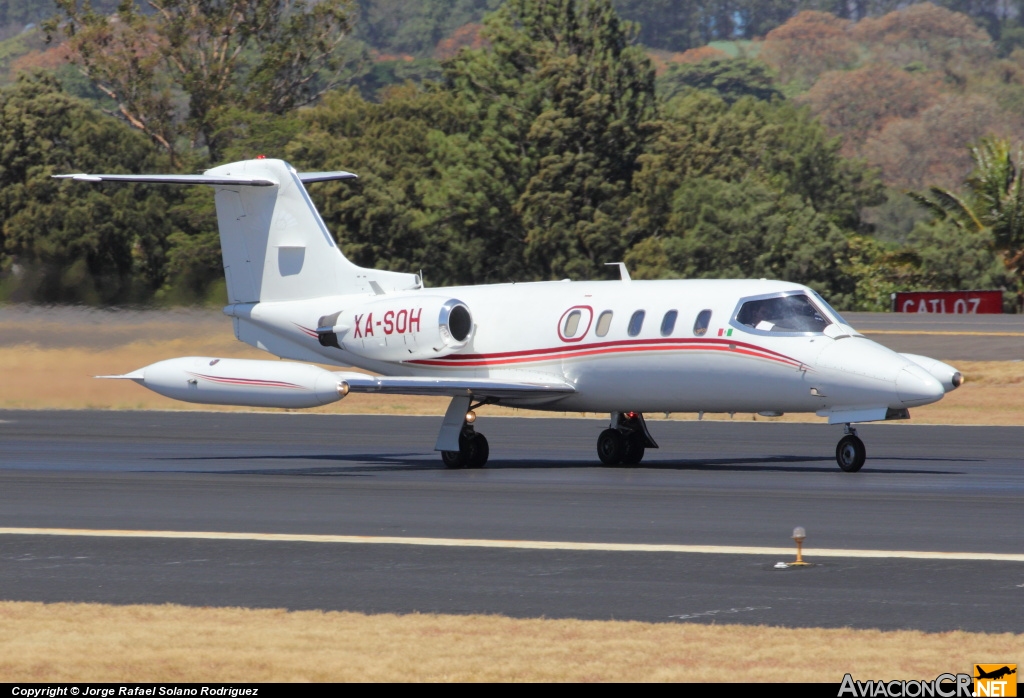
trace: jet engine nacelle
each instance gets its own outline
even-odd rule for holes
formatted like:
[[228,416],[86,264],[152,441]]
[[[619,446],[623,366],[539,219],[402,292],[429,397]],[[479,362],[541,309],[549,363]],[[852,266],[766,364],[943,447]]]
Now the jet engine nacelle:
[[205,404],[287,408],[307,408],[333,403],[348,393],[348,385],[330,372],[317,366],[290,362],[234,359],[221,359],[210,357],[181,357],[156,363],[127,375],[117,377],[131,379],[164,396],[183,401]]
[[368,359],[393,362],[433,358],[454,353],[465,347],[471,338],[474,327],[469,309],[462,301],[448,297],[411,295],[377,300],[321,318],[317,331],[321,345],[336,347]]

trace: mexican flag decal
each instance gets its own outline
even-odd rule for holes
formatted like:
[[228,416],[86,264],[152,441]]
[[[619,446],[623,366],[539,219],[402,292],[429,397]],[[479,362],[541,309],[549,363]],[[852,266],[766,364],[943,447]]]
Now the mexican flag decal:
[[720,328],[718,331],[718,337],[724,336],[728,336],[726,337],[732,336],[733,330],[732,328],[726,329]]

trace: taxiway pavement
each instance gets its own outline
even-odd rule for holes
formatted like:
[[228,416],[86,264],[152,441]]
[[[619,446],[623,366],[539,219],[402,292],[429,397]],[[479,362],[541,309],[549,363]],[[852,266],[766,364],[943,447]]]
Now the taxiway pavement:
[[[660,450],[651,450],[640,469],[599,467],[594,451],[600,420],[482,417],[479,427],[491,442],[491,461],[485,470],[446,471],[431,449],[440,418],[285,414],[121,412],[0,411],[0,528],[24,530],[0,534],[0,599],[250,606],[388,612],[500,613],[506,615],[815,626],[1021,632],[1024,627],[1024,562],[994,559],[954,560],[940,553],[1023,554],[1024,550],[1024,428],[863,425],[869,461],[857,475],[840,472],[832,457],[840,429],[823,425],[734,422],[651,422]],[[789,548],[792,528],[805,526],[811,568],[775,570],[786,555],[514,548],[188,538],[184,539],[33,535],[27,529],[266,533]],[[939,553],[932,560],[877,557],[814,557],[814,548]]]

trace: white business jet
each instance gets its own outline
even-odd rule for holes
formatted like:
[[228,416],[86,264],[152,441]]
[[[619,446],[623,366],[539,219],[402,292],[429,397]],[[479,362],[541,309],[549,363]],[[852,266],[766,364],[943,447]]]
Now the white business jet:
[[[765,280],[689,280],[631,281],[623,264],[617,281],[540,282],[426,289],[418,275],[357,267],[343,256],[308,196],[305,183],[355,178],[348,172],[300,173],[284,161],[263,158],[219,166],[199,175],[59,175],[76,181],[193,184],[213,186],[230,305],[224,307],[239,340],[292,362],[186,357],[159,362],[122,376],[165,396],[194,403],[291,408],[313,407],[337,401],[351,392],[447,396],[451,398],[435,446],[448,468],[482,468],[489,456],[488,441],[474,427],[476,407],[486,404],[550,411],[610,412],[610,425],[598,437],[597,454],[604,464],[638,465],[647,448],[657,448],[643,417],[644,412],[753,412],[772,417],[788,412],[812,412],[846,428],[835,452],[840,468],[851,473],[862,468],[867,452],[852,423],[909,418],[908,408],[933,403],[963,382],[955,368],[927,357],[898,354],[860,335],[814,291],[798,284]],[[328,370],[312,363],[364,369],[378,375]]]

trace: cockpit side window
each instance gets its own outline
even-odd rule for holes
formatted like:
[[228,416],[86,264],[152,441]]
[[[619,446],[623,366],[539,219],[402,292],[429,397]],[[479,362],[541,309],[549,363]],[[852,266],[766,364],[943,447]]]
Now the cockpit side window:
[[832,322],[816,307],[807,295],[798,294],[752,300],[743,303],[736,317],[737,322],[753,329],[771,332],[801,332],[820,333]]

